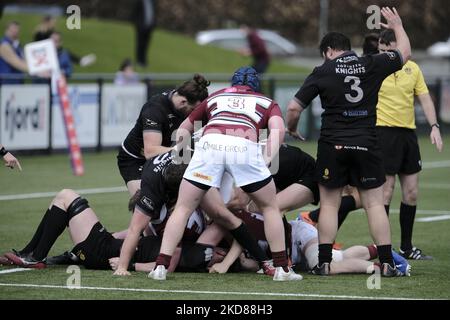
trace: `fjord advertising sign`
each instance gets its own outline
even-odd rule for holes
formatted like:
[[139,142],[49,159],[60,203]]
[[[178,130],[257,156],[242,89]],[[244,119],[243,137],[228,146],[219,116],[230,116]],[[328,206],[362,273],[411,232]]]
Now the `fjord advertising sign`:
[[24,85],[4,85],[0,87],[0,142],[11,150],[45,149],[49,147],[49,92],[48,85]]

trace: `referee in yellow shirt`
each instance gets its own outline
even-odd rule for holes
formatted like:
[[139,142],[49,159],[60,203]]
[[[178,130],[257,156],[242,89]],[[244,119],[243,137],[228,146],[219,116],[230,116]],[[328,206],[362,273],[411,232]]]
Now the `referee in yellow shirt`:
[[[418,65],[410,60],[403,66],[402,70],[396,72],[385,79],[379,92],[379,99],[377,107],[377,132],[380,146],[382,150],[385,164],[386,176],[386,181],[383,187],[385,207],[388,214],[395,184],[395,175],[399,176],[402,193],[402,202],[400,206],[401,243],[400,252],[406,259],[431,260],[431,256],[424,255],[421,250],[412,245],[413,226],[416,212],[418,189],[418,174],[421,170],[422,163],[415,129],[414,96],[418,97],[431,130],[430,136],[432,144],[436,144],[437,151],[442,152],[443,145],[434,105],[424,80],[423,75]],[[396,48],[396,39],[393,30],[387,29],[380,34],[378,49],[380,53]]]

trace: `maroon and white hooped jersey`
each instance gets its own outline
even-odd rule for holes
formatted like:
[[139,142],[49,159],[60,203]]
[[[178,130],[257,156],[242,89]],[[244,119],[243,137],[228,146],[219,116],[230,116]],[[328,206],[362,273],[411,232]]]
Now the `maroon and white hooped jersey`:
[[189,119],[193,124],[196,121],[201,121],[206,127],[204,128],[203,135],[210,133],[217,133],[244,137],[250,140],[257,141],[259,136],[259,130],[267,128],[270,117],[277,116],[283,117],[281,111],[277,103],[261,94],[253,91],[247,86],[234,86],[215,92],[206,99],[190,114]]
[[[190,215],[187,224],[182,237],[183,241],[195,242],[206,227],[206,221],[203,212],[199,207]],[[149,226],[154,235],[158,236],[162,238],[164,233],[165,227],[170,215],[165,205],[164,204],[160,211],[159,219],[151,220]]]
[[[264,226],[264,218],[261,213],[251,212],[244,210],[237,210],[232,212],[243,221],[254,238],[258,243],[261,249],[265,250],[267,254],[271,257],[271,253],[267,239],[265,235]],[[288,252],[291,252],[292,248],[292,227],[288,224],[285,230],[285,237],[287,237],[289,245]]]

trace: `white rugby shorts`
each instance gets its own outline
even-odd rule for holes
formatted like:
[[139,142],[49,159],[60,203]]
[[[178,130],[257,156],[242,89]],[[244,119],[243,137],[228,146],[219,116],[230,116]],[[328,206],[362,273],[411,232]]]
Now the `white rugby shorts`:
[[271,174],[264,161],[260,145],[247,139],[239,137],[220,134],[206,134],[196,143],[194,154],[183,177],[188,180],[194,181],[204,185],[219,188],[221,184],[224,173],[227,172],[232,176],[237,186],[241,187],[267,179]]

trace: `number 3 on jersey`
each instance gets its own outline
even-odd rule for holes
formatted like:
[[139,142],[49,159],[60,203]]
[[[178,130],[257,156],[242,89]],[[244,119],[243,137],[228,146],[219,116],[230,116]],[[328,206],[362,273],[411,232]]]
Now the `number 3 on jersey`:
[[354,103],[361,101],[364,95],[363,91],[359,86],[361,82],[359,77],[353,76],[347,76],[344,80],[345,83],[349,83],[353,82],[350,87],[352,91],[356,92],[356,96],[355,96],[351,94],[345,94],[345,97],[349,102]]

